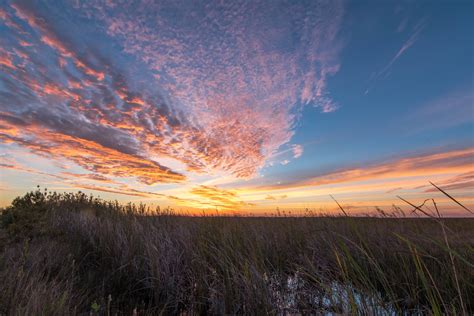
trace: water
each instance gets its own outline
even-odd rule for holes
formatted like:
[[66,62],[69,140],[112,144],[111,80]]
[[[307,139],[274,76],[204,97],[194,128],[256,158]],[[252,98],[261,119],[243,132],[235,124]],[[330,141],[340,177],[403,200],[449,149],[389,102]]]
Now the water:
[[300,277],[299,272],[287,277],[286,282],[281,282],[281,277],[274,275],[270,277],[265,277],[275,302],[279,315],[300,314],[301,312],[316,311],[321,314],[326,315],[333,315],[348,314],[355,309],[373,315],[396,315],[396,309],[391,305],[383,301],[380,293],[364,293],[356,289],[351,285],[333,281],[318,288],[308,286],[304,280]]

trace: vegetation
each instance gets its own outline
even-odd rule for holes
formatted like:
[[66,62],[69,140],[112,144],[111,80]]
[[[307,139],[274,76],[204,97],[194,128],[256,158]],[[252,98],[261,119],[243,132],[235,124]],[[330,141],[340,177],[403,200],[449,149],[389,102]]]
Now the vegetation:
[[[83,194],[59,194],[38,190],[13,200],[12,205],[2,210],[0,237],[0,314],[49,315],[92,314],[96,315],[217,314],[347,313],[388,314],[400,313],[457,314],[474,314],[474,219],[459,219],[436,217],[415,218],[386,216],[358,218],[350,217],[191,217],[179,216],[168,211],[151,210],[142,205],[121,205],[116,202],[108,202]],[[414,206],[415,213],[424,212],[423,206]]]

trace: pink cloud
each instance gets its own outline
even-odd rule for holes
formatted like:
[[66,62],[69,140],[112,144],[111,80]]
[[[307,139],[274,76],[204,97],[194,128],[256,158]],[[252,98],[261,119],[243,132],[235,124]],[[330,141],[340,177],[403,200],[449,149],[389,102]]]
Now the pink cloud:
[[[93,19],[94,33],[122,45],[124,51],[114,51],[109,60],[101,54],[101,46],[87,40],[91,27],[64,33],[58,25],[53,12],[48,16],[33,3],[16,3],[2,11],[1,18],[22,22],[7,27],[12,44],[1,51],[0,65],[5,71],[5,91],[0,102],[0,142],[26,147],[33,153],[59,161],[66,160],[100,176],[133,177],[146,184],[186,181],[184,172],[177,172],[157,162],[160,158],[173,159],[185,165],[187,172],[201,173],[223,171],[238,177],[252,177],[279,148],[290,141],[304,104],[309,103],[319,106],[324,113],[337,108],[328,95],[325,81],[339,70],[338,53],[340,48],[337,37],[343,14],[342,2],[336,1],[317,1],[306,7],[291,3],[281,7],[258,1],[238,5],[223,3],[207,8],[197,3],[192,14],[180,3],[170,4],[181,18],[173,18],[162,6],[139,3],[116,8],[91,2],[78,6],[76,11],[85,19]],[[119,66],[113,62],[122,59],[133,60]],[[113,50],[105,40],[104,49],[109,54]],[[294,156],[302,155],[302,147],[294,150]],[[299,38],[295,46],[293,42],[295,36]],[[329,13],[320,16],[321,10]],[[288,16],[286,9],[294,13]]]
[[[338,1],[315,1],[307,8],[295,3],[282,7],[257,1],[239,5],[224,3],[204,7],[197,3],[190,11],[184,10],[186,5],[179,2],[169,5],[179,13],[177,18],[167,17],[169,11],[162,6],[142,3],[124,7],[118,11],[111,11],[108,6],[95,3],[88,3],[81,7],[83,11],[102,20],[108,33],[121,41],[125,52],[141,60],[154,70],[155,76],[174,104],[183,108],[192,121],[201,127],[209,143],[203,156],[200,149],[202,139],[188,139],[186,149],[193,168],[225,170],[241,177],[250,177],[284,144],[290,140],[293,134],[293,127],[303,104],[313,104],[325,112],[333,112],[338,106],[328,97],[325,80],[339,70],[338,57],[339,45],[337,36],[343,13],[342,3]],[[295,36],[300,37],[295,48],[291,42]],[[320,11],[328,13],[321,16]]]
[[294,159],[301,157],[303,153],[303,146],[299,144],[295,144],[295,146],[294,144],[292,148],[293,154],[293,158],[296,158]]

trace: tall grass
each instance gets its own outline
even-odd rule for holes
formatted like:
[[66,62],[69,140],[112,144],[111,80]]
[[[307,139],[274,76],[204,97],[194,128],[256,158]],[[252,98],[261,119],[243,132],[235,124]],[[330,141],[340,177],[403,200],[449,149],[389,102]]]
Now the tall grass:
[[[37,190],[17,199],[2,211],[0,237],[0,314],[57,315],[82,314],[120,315],[191,314],[253,314],[319,313],[391,314],[406,313],[451,314],[474,314],[474,219],[455,219],[438,216],[421,218],[393,217],[364,218],[342,217],[189,217],[176,215],[169,211],[151,210],[143,205],[124,205],[105,201],[83,194],[60,194]],[[423,206],[413,205],[416,212],[423,211]]]

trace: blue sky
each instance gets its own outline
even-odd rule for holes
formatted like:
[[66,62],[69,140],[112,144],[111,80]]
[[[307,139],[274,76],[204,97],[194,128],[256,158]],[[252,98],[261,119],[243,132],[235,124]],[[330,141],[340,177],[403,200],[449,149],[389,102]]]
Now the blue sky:
[[[366,212],[375,206],[391,207],[397,193],[420,200],[432,193],[426,183],[433,181],[452,190],[468,204],[473,202],[474,95],[473,82],[473,4],[469,1],[262,1],[222,3],[212,2],[162,1],[149,5],[142,0],[120,5],[101,1],[52,3],[35,3],[2,1],[0,9],[0,92],[1,204],[8,204],[12,198],[40,184],[59,191],[81,190],[123,201],[143,201],[185,209],[212,209],[256,213],[279,206],[287,209],[322,208],[331,209],[329,194],[337,194],[358,212]],[[447,201],[443,200],[448,211],[454,214]]]
[[[330,139],[324,147],[331,146],[332,159],[367,159],[381,155],[393,155],[438,146],[463,146],[472,144],[472,120],[449,126],[443,125],[444,115],[452,111],[472,119],[472,79],[473,73],[472,12],[457,2],[450,5],[446,3],[424,2],[417,8],[407,7],[397,14],[398,3],[385,4],[374,10],[372,2],[349,6],[348,19],[345,32],[340,33],[348,39],[341,55],[341,68],[337,75],[329,79],[328,86],[332,96],[342,106],[339,110],[321,119],[318,112],[308,108],[305,113],[296,137],[301,142],[308,141],[312,135],[329,135]],[[452,95],[471,95],[470,103],[463,107],[464,112],[452,108],[449,104],[445,104],[444,112],[439,112],[432,116],[420,114],[416,119],[411,119],[414,113]],[[384,69],[413,34],[413,29],[419,23],[425,24],[416,41],[393,63],[388,72],[377,79],[370,78]],[[403,31],[396,31],[404,21],[408,21]],[[350,8],[357,7],[352,14]],[[319,123],[312,125],[311,121]]]
[[[346,15],[347,21],[341,31],[341,36],[347,39],[341,57],[341,70],[327,82],[332,97],[341,107],[329,116],[309,107],[305,109],[293,140],[298,143],[311,143],[315,138],[320,141],[305,148],[305,154],[294,168],[309,168],[316,163],[320,165],[349,164],[356,162],[368,162],[379,159],[432,150],[437,147],[445,148],[473,146],[473,103],[472,79],[473,73],[472,14],[467,3],[454,2],[450,4],[443,2],[425,2],[417,6],[404,6],[396,2],[380,4],[375,10],[373,2],[350,4]],[[415,41],[391,66],[386,74],[374,79],[391,61],[414,33],[413,28],[422,23],[423,28]],[[439,103],[441,108],[430,114],[429,110]],[[464,103],[456,104],[457,100],[464,98]]]

